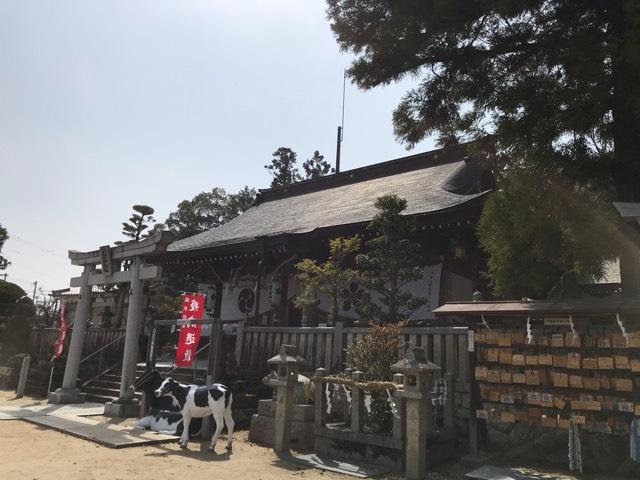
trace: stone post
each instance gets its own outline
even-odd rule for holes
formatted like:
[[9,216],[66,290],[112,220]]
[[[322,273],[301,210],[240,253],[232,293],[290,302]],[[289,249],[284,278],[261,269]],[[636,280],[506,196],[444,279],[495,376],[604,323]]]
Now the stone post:
[[292,345],[287,345],[283,344],[280,348],[280,354],[268,360],[267,364],[271,366],[275,369],[275,377],[269,381],[269,385],[276,389],[277,395],[277,400],[274,425],[274,450],[278,453],[285,453],[288,449],[289,432],[291,427],[291,418],[293,407],[293,391],[294,387],[298,382],[298,372],[301,366],[306,363],[304,359],[296,355],[296,347]]
[[[404,398],[398,396],[397,391],[392,394],[393,401],[395,404],[398,416],[394,415],[393,420],[392,432],[393,438],[401,440],[405,438],[405,419]],[[393,374],[393,383],[401,389],[403,382],[403,374]]]
[[95,265],[89,264],[84,267],[81,277],[81,283],[79,297],[79,301],[75,311],[73,327],[65,368],[62,387],[49,394],[49,403],[59,404],[76,403],[84,402],[84,396],[77,387],[78,374],[83,351],[87,323],[91,313],[91,287],[89,284],[89,278],[95,269]]
[[[354,432],[361,432],[366,421],[364,406],[364,391],[353,385],[351,393],[351,430]],[[363,372],[355,371],[351,375],[351,379],[355,382],[362,382],[363,376]]]
[[[326,410],[324,407],[324,402],[325,382],[317,382],[315,390],[314,415],[314,423],[315,427],[324,427],[326,420]],[[323,377],[327,376],[327,370],[323,368],[317,368],[315,374],[316,377]]]
[[440,367],[427,360],[424,349],[417,347],[411,347],[406,357],[392,366],[392,370],[403,373],[403,389],[396,391],[397,396],[405,399],[406,422],[405,469],[405,475],[408,480],[417,480],[422,479],[426,476],[427,464],[427,437],[431,427],[432,408],[431,403],[431,391],[434,373],[440,373]]
[[29,371],[30,361],[31,360],[30,355],[24,355],[21,367],[20,375],[16,391],[16,398],[20,398],[24,396]]
[[128,307],[121,380],[119,398],[115,401],[105,403],[105,416],[124,418],[137,416],[139,412],[139,403],[133,399],[133,393],[129,388],[135,381],[139,349],[139,337],[144,315],[143,309],[144,305],[144,281],[139,279],[139,270],[143,263],[141,257],[135,257],[131,265],[131,278]]

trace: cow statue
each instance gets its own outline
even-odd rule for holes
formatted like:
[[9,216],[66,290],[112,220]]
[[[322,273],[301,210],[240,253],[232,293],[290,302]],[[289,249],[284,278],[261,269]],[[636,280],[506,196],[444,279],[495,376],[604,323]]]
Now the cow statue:
[[[180,407],[175,399],[169,396],[156,397],[154,393],[164,380],[158,371],[152,368],[147,368],[143,374],[137,379],[134,384],[130,387],[131,391],[141,391],[145,393],[149,403],[149,409],[146,415],[139,420],[133,428],[149,429],[156,432],[174,435],[181,436],[183,432],[183,420]],[[202,419],[194,419],[189,426],[189,436],[194,437],[200,434],[202,423]]]
[[212,415],[216,425],[216,429],[211,441],[209,450],[214,451],[218,437],[225,423],[227,427],[228,434],[226,450],[230,453],[232,449],[232,440],[234,425],[231,408],[233,399],[232,391],[222,384],[214,384],[209,387],[202,387],[195,385],[184,385],[177,382],[168,376],[154,392],[156,397],[169,396],[176,400],[181,410],[184,424],[184,430],[179,442],[182,449],[187,447],[189,437],[188,433],[191,420],[195,418],[201,418]]

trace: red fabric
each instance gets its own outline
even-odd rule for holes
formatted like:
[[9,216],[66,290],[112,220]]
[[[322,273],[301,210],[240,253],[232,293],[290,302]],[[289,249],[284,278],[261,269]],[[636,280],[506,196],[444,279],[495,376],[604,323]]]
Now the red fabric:
[[[201,329],[201,325],[183,325],[180,329],[176,354],[176,360],[175,362],[177,366],[186,367],[191,366],[194,362],[198,344],[200,339]],[[202,319],[204,309],[205,299],[204,295],[198,294],[184,294],[182,302],[181,311],[182,319]]]
[[65,339],[66,338],[67,326],[64,314],[65,314],[65,304],[61,302],[60,311],[60,327],[57,339],[56,339],[54,351],[54,358],[60,358],[63,351]]

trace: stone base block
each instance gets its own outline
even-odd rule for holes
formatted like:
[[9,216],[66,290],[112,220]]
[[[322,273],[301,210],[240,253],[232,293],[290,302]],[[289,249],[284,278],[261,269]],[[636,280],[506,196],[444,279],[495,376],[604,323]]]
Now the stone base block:
[[85,400],[85,394],[76,388],[60,388],[55,391],[49,394],[48,403],[55,404],[68,404],[83,403]]
[[395,471],[399,471],[403,470],[404,451],[399,450],[363,444],[358,442],[351,442],[347,440],[338,440],[331,438],[315,435],[314,453],[327,456],[330,458],[344,460],[348,462],[370,464],[382,466],[389,468]]
[[[314,405],[294,404],[291,415],[291,419],[295,422],[314,422]],[[270,399],[259,400],[258,407],[258,415],[274,418],[277,402],[275,402]]]
[[140,413],[140,404],[137,402],[122,402],[114,401],[105,403],[105,407],[104,416],[110,417],[121,418],[127,418],[138,417]]
[[[275,418],[259,415],[252,415],[249,437],[250,441],[273,447],[274,440]],[[304,422],[292,421],[289,436],[289,446],[294,449],[309,450],[313,449],[314,443],[314,427],[313,422]]]

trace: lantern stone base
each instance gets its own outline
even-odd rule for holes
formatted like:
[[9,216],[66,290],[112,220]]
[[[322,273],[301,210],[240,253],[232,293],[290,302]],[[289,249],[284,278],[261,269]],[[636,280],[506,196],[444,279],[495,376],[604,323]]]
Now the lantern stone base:
[[84,403],[85,399],[85,394],[76,388],[60,388],[50,393],[48,399],[48,403],[55,404],[69,404]]
[[140,406],[139,402],[135,401],[121,402],[117,400],[115,401],[105,403],[105,407],[104,416],[115,418],[127,418],[138,417],[140,413]]
[[[310,450],[314,447],[314,409],[313,405],[304,405],[294,404],[291,416],[291,427],[289,433],[289,445],[295,449]],[[270,399],[259,400],[258,409],[258,413],[252,416],[249,437],[250,441],[273,447],[274,442],[275,420],[275,412],[277,403]]]

